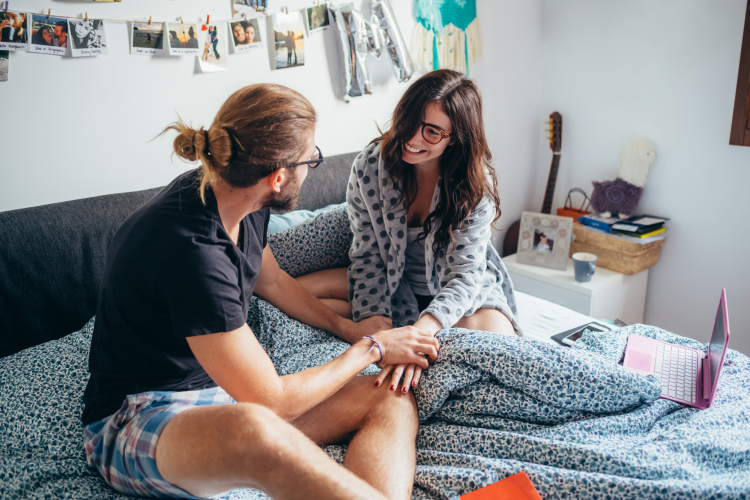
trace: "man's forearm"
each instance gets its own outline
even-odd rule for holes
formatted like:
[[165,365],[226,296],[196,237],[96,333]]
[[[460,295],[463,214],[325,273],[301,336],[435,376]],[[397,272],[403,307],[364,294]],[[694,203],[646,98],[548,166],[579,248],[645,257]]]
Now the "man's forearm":
[[353,322],[338,315],[317,298],[312,296],[301,284],[284,272],[280,272],[278,279],[274,285],[265,290],[262,298],[266,300],[290,317],[304,323],[330,332],[348,342],[353,343],[360,339],[350,339]]
[[367,341],[360,341],[352,346],[343,354],[323,365],[281,377],[283,393],[279,398],[280,406],[273,410],[283,419],[291,421],[323,402],[334,394],[366,367],[380,359],[380,352],[376,349],[369,350],[371,344]]

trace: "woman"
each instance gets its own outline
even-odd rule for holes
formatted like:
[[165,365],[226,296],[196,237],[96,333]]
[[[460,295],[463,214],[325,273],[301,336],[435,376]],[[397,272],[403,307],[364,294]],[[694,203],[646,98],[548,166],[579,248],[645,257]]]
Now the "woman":
[[81,20],[73,23],[74,25],[74,29],[72,35],[73,43],[73,47],[77,49],[90,48],[90,41],[94,28],[94,20]]
[[[484,330],[504,334],[522,334],[515,319],[516,309],[512,285],[500,258],[491,243],[491,226],[500,216],[497,182],[484,132],[481,95],[474,82],[453,70],[438,70],[423,76],[408,89],[394,111],[391,128],[367,146],[354,162],[347,190],[348,211],[354,238],[350,251],[351,265],[348,270],[348,295],[342,270],[330,270],[299,278],[300,282],[340,314],[346,314],[346,306],[340,299],[349,298],[354,321],[377,316],[391,317],[394,325],[410,325],[434,335],[441,329],[455,327]],[[418,383],[422,371],[417,366],[386,366],[375,383],[381,383],[392,373],[390,389],[395,390],[403,374],[402,392]]]
[[[115,490],[134,496],[192,498],[218,495],[235,488],[250,487],[263,490],[273,498],[379,499],[410,499],[414,479],[418,418],[414,396],[374,390],[374,376],[356,376],[370,364],[417,362],[426,368],[437,356],[437,340],[411,327],[391,329],[377,318],[354,324],[333,313],[280,268],[266,242],[270,209],[288,210],[294,205],[307,172],[324,160],[314,141],[316,113],[307,98],[281,85],[257,84],[238,90],[225,102],[208,129],[195,129],[180,122],[166,128],[177,132],[173,150],[180,158],[200,165],[182,174],[124,221],[112,239],[103,273],[89,358],[90,375],[83,399],[84,444],[87,460]],[[336,334],[353,344],[346,352],[316,367],[280,377],[247,323],[249,305],[254,293],[293,318]],[[318,447],[350,439],[342,467]]]
[[251,23],[248,22],[246,27],[245,30],[245,36],[246,42],[247,44],[251,44],[255,43],[256,34],[256,30],[255,26]]
[[33,34],[32,39],[32,44],[36,45],[49,46],[53,46],[53,37],[52,32],[49,27],[44,26],[37,30],[37,32]]

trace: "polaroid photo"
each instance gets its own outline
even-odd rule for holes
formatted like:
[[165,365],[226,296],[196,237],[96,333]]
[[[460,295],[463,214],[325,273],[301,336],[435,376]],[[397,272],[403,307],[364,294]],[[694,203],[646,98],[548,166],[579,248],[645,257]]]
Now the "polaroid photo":
[[573,224],[573,218],[538,213],[522,212],[517,253],[517,262],[527,264],[561,270],[567,269]]
[[164,23],[140,21],[134,21],[132,25],[131,50],[131,55],[147,55],[162,56],[164,51]]
[[326,31],[330,25],[328,4],[325,4],[316,6],[305,9],[305,15],[309,34],[313,34],[319,32]]
[[264,14],[268,11],[267,10],[268,0],[234,0],[235,6],[240,6],[252,8],[255,11]]
[[235,53],[240,53],[249,51],[263,46],[261,35],[259,28],[258,19],[246,19],[229,22],[233,49]]
[[272,15],[275,46],[275,69],[281,69],[299,66],[303,66],[305,61],[304,52],[304,24],[301,10],[287,13],[281,12]]
[[68,28],[69,30],[67,19],[33,14],[31,16],[31,33],[30,52],[64,56],[67,54],[67,50],[69,43]]
[[30,48],[29,32],[30,16],[26,13],[13,12],[9,11],[4,13],[0,13],[3,17],[0,23],[0,50],[28,51]]
[[5,50],[0,50],[0,82],[7,82],[9,74],[9,51]]
[[201,31],[201,38],[203,49],[199,57],[199,63],[202,73],[211,72],[224,71],[228,69],[227,63],[228,43],[226,33],[226,23],[222,22],[218,24],[208,25],[206,31]]
[[194,24],[167,23],[167,41],[169,48],[169,55],[199,55],[200,49],[200,45],[197,37],[199,32],[197,26]]
[[76,19],[69,19],[69,40],[73,57],[83,57],[103,55],[108,55],[108,42],[103,20],[98,20],[90,19],[86,20]]

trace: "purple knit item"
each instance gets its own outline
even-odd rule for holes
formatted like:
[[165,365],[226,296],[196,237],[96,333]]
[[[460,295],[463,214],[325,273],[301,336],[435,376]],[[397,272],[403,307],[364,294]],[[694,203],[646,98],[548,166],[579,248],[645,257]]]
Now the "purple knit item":
[[629,183],[618,177],[614,180],[601,182],[593,181],[594,187],[591,198],[591,206],[597,213],[610,212],[613,216],[616,214],[628,216],[633,213],[639,202],[643,192],[643,188]]

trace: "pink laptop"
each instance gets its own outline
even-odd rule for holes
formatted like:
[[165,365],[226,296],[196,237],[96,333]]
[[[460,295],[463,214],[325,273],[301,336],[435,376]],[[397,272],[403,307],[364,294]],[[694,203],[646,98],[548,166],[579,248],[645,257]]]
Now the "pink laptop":
[[720,373],[728,343],[730,334],[726,301],[726,290],[723,288],[707,355],[700,351],[655,340],[638,335],[629,335],[623,366],[631,371],[644,375],[654,375],[661,380],[662,388],[661,398],[675,401],[684,405],[702,409],[710,407],[717,389]]

